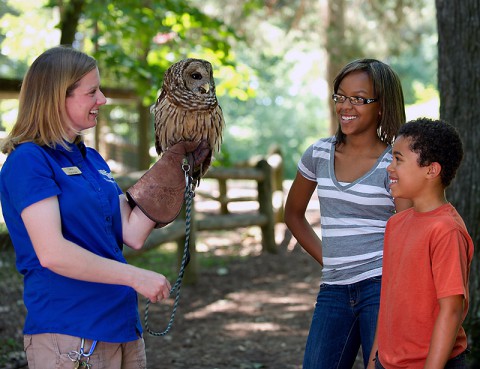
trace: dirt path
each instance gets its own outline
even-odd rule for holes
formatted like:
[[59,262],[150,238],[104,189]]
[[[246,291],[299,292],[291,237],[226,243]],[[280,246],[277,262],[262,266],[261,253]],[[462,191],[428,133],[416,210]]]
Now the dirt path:
[[[180,306],[171,332],[163,337],[145,336],[149,368],[174,369],[186,368],[205,369],[224,369],[229,368],[252,369],[266,368],[281,369],[300,369],[314,302],[320,280],[320,271],[316,263],[298,245],[284,226],[278,224],[279,252],[275,255],[252,252],[246,259],[236,261],[219,270],[202,271],[197,286],[182,287]],[[166,325],[170,315],[171,305],[150,306],[150,325],[152,329],[162,331]]]
[[[251,368],[301,368],[304,345],[320,275],[318,267],[312,259],[297,247],[290,251],[286,246],[281,246],[277,255],[250,255],[247,259],[234,262],[218,271],[203,271],[196,286],[189,286],[182,289],[181,303],[171,332],[164,337],[145,336],[149,366],[153,368],[240,368],[244,369]],[[160,330],[167,324],[171,306],[150,306],[150,325]]]

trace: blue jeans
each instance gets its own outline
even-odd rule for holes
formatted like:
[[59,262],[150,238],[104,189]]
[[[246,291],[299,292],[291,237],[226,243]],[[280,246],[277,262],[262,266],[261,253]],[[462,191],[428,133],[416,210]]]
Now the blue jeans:
[[360,345],[362,346],[364,364],[367,365],[375,334],[380,299],[381,277],[376,277],[349,285],[333,285],[321,284],[312,320],[304,354],[303,369],[351,369],[355,361]]

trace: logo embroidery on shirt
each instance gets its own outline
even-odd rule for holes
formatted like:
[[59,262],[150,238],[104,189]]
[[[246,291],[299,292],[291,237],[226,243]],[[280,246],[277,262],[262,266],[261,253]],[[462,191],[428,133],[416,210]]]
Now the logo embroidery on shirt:
[[106,172],[108,171],[102,169],[97,171],[103,176],[106,181],[114,183],[115,181],[115,180],[111,172]]

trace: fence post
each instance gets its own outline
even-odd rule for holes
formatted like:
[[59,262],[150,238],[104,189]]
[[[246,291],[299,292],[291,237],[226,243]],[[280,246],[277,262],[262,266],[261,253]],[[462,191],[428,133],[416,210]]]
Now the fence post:
[[219,192],[220,212],[221,214],[225,215],[229,213],[228,208],[227,187],[227,179],[219,178],[221,179],[218,179]]
[[256,168],[260,169],[264,174],[264,178],[262,181],[258,181],[258,191],[259,211],[267,216],[267,220],[266,224],[261,226],[262,234],[262,250],[272,253],[277,253],[277,249],[275,239],[275,217],[272,202],[273,195],[272,190],[272,168],[264,158],[256,163]]
[[273,195],[275,218],[275,223],[280,223],[284,221],[284,192],[283,187],[284,171],[284,167],[282,151],[278,145],[273,145],[269,150],[267,161],[272,168],[272,179]]

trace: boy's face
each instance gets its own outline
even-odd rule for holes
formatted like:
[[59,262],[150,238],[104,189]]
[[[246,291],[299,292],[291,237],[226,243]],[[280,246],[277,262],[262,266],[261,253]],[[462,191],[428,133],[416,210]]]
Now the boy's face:
[[421,196],[422,192],[425,188],[429,166],[421,167],[418,163],[419,155],[411,150],[410,147],[411,139],[400,135],[395,141],[393,148],[393,162],[386,168],[389,174],[391,195],[395,198],[401,198],[413,200]]

